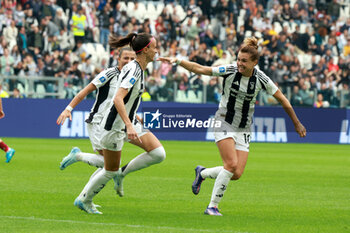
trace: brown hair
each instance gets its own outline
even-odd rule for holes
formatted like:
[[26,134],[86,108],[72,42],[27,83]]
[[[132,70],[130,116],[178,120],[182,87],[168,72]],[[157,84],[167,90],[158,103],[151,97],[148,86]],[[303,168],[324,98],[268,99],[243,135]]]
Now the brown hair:
[[141,52],[143,48],[145,48],[150,42],[152,37],[150,34],[146,33],[140,33],[138,34],[134,33],[130,33],[125,37],[120,38],[115,35],[111,35],[109,38],[109,45],[113,48],[117,48],[122,47],[126,45],[130,45],[130,46],[136,53],[137,54]]
[[258,60],[260,55],[259,56],[258,47],[258,40],[254,37],[244,38],[243,44],[240,49],[240,52],[245,53],[247,53],[251,55],[251,60],[254,61]]
[[128,46],[124,46],[126,47],[121,48],[119,52],[119,57],[121,58],[122,55],[124,51],[133,51],[133,49]]

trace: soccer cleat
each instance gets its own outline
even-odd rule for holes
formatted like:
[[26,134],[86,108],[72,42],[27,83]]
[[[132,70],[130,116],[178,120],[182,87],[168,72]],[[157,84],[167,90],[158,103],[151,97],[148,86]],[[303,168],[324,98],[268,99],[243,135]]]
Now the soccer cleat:
[[11,148],[6,152],[6,163],[9,163],[14,155],[15,154],[15,150]]
[[102,214],[102,212],[101,212],[96,209],[97,205],[93,204],[92,202],[90,203],[85,203],[78,198],[76,198],[74,202],[74,205],[78,207],[80,209],[90,214]]
[[200,173],[206,168],[200,165],[195,168],[195,179],[192,185],[192,191],[196,196],[199,192],[201,187],[201,183],[205,180],[201,175]]
[[115,183],[114,188],[116,190],[117,196],[118,194],[121,198],[122,197],[124,196],[123,185],[123,181],[124,177],[121,173],[121,169],[119,169],[117,175],[113,178]]
[[97,204],[94,204],[92,201],[92,206],[95,208],[100,208],[101,206]]
[[62,162],[60,164],[60,169],[63,170],[70,165],[76,162],[77,162],[76,155],[78,153],[82,151],[77,147],[74,147],[71,151],[67,156],[63,158]]
[[219,211],[217,207],[207,207],[207,208],[204,213],[204,214],[208,215],[217,216],[222,216],[222,215]]

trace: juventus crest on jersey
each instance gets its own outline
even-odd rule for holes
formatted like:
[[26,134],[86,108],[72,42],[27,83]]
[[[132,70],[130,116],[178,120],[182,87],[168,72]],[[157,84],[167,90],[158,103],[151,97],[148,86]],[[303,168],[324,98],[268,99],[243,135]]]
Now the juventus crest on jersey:
[[278,89],[269,77],[265,75],[262,71],[255,67],[251,77],[245,77],[240,73],[238,72],[238,68],[236,64],[229,64],[231,65],[222,66],[213,68],[213,75],[223,77],[223,87],[222,98],[219,105],[218,114],[225,118],[225,121],[230,124],[235,128],[246,129],[250,128],[256,100],[256,97],[261,89],[264,89],[268,94],[273,95]]

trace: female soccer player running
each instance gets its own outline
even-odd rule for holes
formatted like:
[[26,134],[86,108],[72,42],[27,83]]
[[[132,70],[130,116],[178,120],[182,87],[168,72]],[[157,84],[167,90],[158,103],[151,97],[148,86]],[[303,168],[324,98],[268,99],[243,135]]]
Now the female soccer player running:
[[[9,163],[14,155],[15,151],[15,150],[9,147],[0,139],[0,149],[2,149],[6,154],[6,163]],[[0,98],[0,119],[4,118],[5,117],[5,113],[3,112],[2,101],[1,96]]]
[[302,137],[306,137],[306,130],[297,117],[291,105],[287,99],[272,81],[261,71],[254,67],[257,65],[259,57],[257,38],[246,38],[238,53],[237,63],[229,65],[217,67],[212,67],[202,66],[196,63],[177,59],[178,58],[159,58],[159,60],[178,64],[190,71],[198,74],[219,76],[223,77],[223,89],[222,98],[215,116],[215,120],[221,122],[221,127],[214,129],[215,140],[219,150],[223,163],[224,167],[205,168],[201,166],[196,166],[195,171],[196,176],[192,186],[192,190],[195,195],[199,193],[202,181],[206,178],[211,178],[216,179],[213,189],[210,203],[204,213],[210,215],[222,216],[218,209],[218,205],[221,200],[230,180],[238,180],[243,173],[247,162],[249,150],[250,128],[255,105],[256,97],[261,89],[265,90],[279,101],[293,122],[297,133]]
[[102,119],[104,115],[108,114],[110,102],[111,102],[117,87],[119,74],[124,65],[135,59],[136,56],[134,51],[128,47],[120,49],[118,60],[118,66],[106,69],[100,73],[83,89],[76,95],[65,109],[60,115],[57,120],[57,124],[63,125],[67,118],[72,119],[71,111],[90,93],[97,89],[98,91],[95,102],[88,117],[85,122],[87,123],[88,134],[94,151],[98,152],[100,154],[84,153],[77,147],[73,148],[70,153],[65,157],[63,159],[60,165],[61,170],[78,161],[82,161],[90,165],[100,168],[104,167],[104,160],[102,154],[102,147],[100,144],[100,138],[101,134],[100,125]]
[[[111,35],[109,43],[112,48],[118,48],[129,44],[136,53],[136,59],[124,66],[119,77],[119,87],[115,95],[109,112],[103,119],[101,125],[101,144],[103,148],[104,162],[104,168],[93,177],[88,182],[81,193],[76,199],[74,204],[81,209],[89,213],[102,214],[92,205],[92,199],[106,184],[110,179],[115,178],[119,183],[119,192],[123,192],[120,188],[122,180],[128,173],[142,169],[151,165],[159,163],[165,159],[166,154],[164,148],[156,137],[150,132],[144,131],[141,125],[136,118],[136,111],[140,103],[141,96],[144,91],[145,84],[144,71],[148,63],[152,61],[157,53],[156,40],[150,35],[146,33],[129,33],[126,37],[119,39]],[[131,143],[140,147],[146,151],[135,158],[121,169],[119,169],[122,148],[125,140],[130,140]]]

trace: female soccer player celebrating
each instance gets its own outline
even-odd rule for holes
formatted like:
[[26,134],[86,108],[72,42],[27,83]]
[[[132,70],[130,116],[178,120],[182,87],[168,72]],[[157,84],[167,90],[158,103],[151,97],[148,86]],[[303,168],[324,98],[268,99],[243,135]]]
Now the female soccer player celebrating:
[[68,166],[78,161],[82,161],[90,165],[101,168],[104,166],[104,161],[102,156],[102,147],[100,144],[100,123],[104,115],[108,113],[109,109],[108,106],[109,106],[115,92],[118,82],[118,77],[123,66],[135,59],[136,56],[134,51],[128,47],[120,49],[118,60],[118,66],[106,69],[101,72],[83,89],[77,94],[59,116],[57,120],[58,125],[63,125],[67,118],[72,119],[71,111],[89,94],[95,90],[98,89],[95,102],[87,119],[86,120],[89,137],[94,151],[98,152],[101,155],[81,152],[79,148],[76,147],[71,150],[70,154],[64,157],[60,165],[60,169],[63,170]]
[[[136,111],[140,103],[141,96],[144,91],[145,84],[144,71],[148,63],[152,62],[157,52],[156,41],[152,36],[146,33],[129,33],[126,37],[119,39],[111,35],[109,43],[112,48],[118,48],[129,44],[136,54],[136,59],[124,66],[119,77],[118,87],[111,104],[109,113],[104,117],[101,123],[101,144],[103,148],[104,164],[104,168],[93,177],[88,182],[81,193],[76,199],[74,204],[81,209],[89,213],[102,214],[93,206],[92,201],[93,197],[103,188],[110,179],[114,178],[120,183],[117,192],[122,192],[121,185],[124,176],[131,172],[139,170],[154,164],[159,163],[164,160],[166,155],[163,147],[157,138],[150,132],[144,131],[141,125],[136,118]],[[135,158],[121,169],[119,169],[122,148],[125,140],[130,140],[131,143],[140,147],[146,151]]]
[[211,200],[204,214],[222,216],[218,209],[218,205],[221,200],[230,180],[238,180],[243,173],[248,157],[249,149],[250,129],[255,103],[256,97],[261,89],[265,90],[279,101],[293,122],[297,133],[302,137],[306,137],[306,130],[297,117],[291,105],[287,99],[272,81],[261,71],[254,67],[257,65],[259,57],[257,38],[246,38],[238,53],[237,63],[229,65],[217,67],[211,67],[203,66],[193,62],[164,57],[159,60],[177,64],[192,72],[199,74],[219,76],[223,77],[223,89],[222,98],[215,116],[216,120],[221,122],[221,127],[214,129],[215,140],[219,150],[223,163],[224,167],[205,168],[201,166],[197,166],[195,170],[196,176],[191,189],[196,196],[199,192],[202,181],[206,178],[212,178],[216,179],[212,193]]

